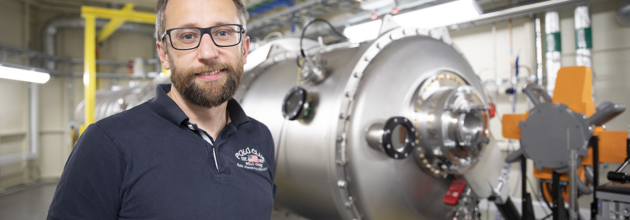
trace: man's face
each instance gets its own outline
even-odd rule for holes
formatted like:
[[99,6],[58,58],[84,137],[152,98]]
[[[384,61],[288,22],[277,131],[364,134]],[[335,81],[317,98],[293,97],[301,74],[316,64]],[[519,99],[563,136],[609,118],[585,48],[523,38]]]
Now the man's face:
[[[208,34],[203,34],[199,48],[191,50],[177,50],[171,47],[170,40],[167,35],[164,42],[157,41],[160,58],[165,69],[171,69],[171,80],[178,93],[189,102],[195,105],[208,108],[217,106],[232,98],[241,79],[249,45],[249,38],[243,35],[241,44],[230,47],[217,47]],[[231,0],[169,0],[165,10],[165,30],[180,27],[199,27],[204,28],[222,24],[241,24],[236,7]]]

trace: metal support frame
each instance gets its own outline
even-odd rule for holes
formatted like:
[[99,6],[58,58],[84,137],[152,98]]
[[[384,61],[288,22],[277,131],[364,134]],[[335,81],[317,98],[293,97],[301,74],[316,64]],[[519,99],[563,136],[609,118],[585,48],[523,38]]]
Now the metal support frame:
[[564,205],[564,200],[562,194],[562,190],[560,190],[560,174],[554,171],[552,175],[552,198],[553,202],[552,209],[553,220],[563,220],[567,219],[565,206]]
[[504,218],[504,219],[513,220],[511,219],[516,220],[521,219],[521,217],[518,212],[510,197],[508,197],[504,204],[501,204],[495,203],[496,206],[499,211]]
[[126,21],[153,24],[156,18],[154,13],[137,12],[132,10],[133,4],[127,4],[122,9],[118,10],[113,9],[82,6],[81,11],[81,16],[85,19],[84,62],[84,73],[83,80],[84,84],[85,114],[85,125],[80,125],[80,133],[82,133],[89,124],[94,123],[95,94],[96,92],[96,56],[95,51],[97,39],[95,35],[95,21],[97,18],[110,19],[110,23],[104,27],[99,34],[99,42],[105,39],[109,36]]
[[[96,43],[99,43],[103,41],[113,34],[121,25],[125,23],[126,20],[123,18],[112,18],[110,22],[101,30],[97,36]],[[120,8],[121,11],[128,12],[133,12],[133,8],[135,6],[132,4],[126,4],[121,10]]]
[[[592,153],[593,159],[593,187],[596,188],[599,186],[599,150],[598,145],[600,137],[594,136],[589,140],[589,145],[592,149],[593,155]],[[591,204],[591,219],[596,219],[597,213],[598,215],[598,210],[599,202],[598,202],[596,194],[597,194],[597,190],[593,190],[593,200]]]
[[535,220],[535,215],[532,202],[531,195],[527,190],[526,183],[527,185],[527,159],[525,156],[521,156],[521,165],[520,163],[521,171],[521,184],[522,196],[521,194],[522,200],[522,220]]

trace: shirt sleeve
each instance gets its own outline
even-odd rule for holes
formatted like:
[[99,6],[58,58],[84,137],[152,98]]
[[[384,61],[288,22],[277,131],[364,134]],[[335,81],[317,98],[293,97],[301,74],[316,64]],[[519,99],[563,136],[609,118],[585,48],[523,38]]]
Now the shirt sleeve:
[[265,126],[265,128],[267,131],[267,135],[268,145],[271,150],[271,154],[270,154],[272,159],[270,163],[268,164],[270,168],[272,183],[272,187],[273,198],[275,199],[277,192],[277,185],[275,184],[276,160],[275,156],[276,154],[274,141],[271,134],[270,130]]
[[123,153],[106,131],[102,127],[97,124],[93,124],[86,129],[77,143],[70,156],[65,166],[48,213],[48,219],[117,219],[122,200],[121,185],[126,164]]

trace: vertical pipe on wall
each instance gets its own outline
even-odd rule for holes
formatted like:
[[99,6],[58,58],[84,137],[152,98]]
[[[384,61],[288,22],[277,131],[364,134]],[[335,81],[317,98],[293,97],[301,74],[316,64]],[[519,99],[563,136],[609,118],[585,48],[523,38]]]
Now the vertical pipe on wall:
[[[576,58],[576,66],[586,66],[592,69],[591,51],[592,49],[592,38],[591,21],[589,13],[589,6],[579,6],[575,8],[574,17],[575,26]],[[594,84],[595,80],[595,71],[592,71],[592,87]],[[595,93],[595,89],[592,89],[592,98],[594,101]]]
[[24,48],[30,49],[30,0],[25,0],[24,3],[24,39]]
[[[35,83],[29,83],[29,111],[29,124],[28,128],[29,146],[29,150],[27,154],[27,159],[34,159],[38,157],[39,139],[39,104],[39,84]],[[25,0],[24,3],[25,10],[24,31],[25,46],[27,49],[30,48],[30,39],[31,41],[30,32],[30,0]],[[30,65],[30,60],[28,61]]]
[[557,75],[557,73],[562,66],[561,61],[561,41],[560,24],[559,15],[557,11],[550,11],[545,14],[545,29],[547,49],[546,51],[547,79],[547,89],[550,95],[553,95],[553,91],[555,87],[555,82]]
[[84,126],[80,132],[81,134],[86,127],[94,122],[95,95],[96,87],[96,80],[95,51],[95,21],[96,19],[94,15],[84,15],[85,22],[84,39],[84,76],[83,80],[84,84],[85,112]]
[[583,66],[592,67],[591,57],[592,43],[591,18],[590,19],[588,6],[579,6],[575,8],[574,18],[575,22],[575,27],[576,55],[576,65]]
[[536,72],[537,84],[543,86],[543,66],[542,45],[542,33],[540,17],[536,15],[535,15],[534,19],[535,31],[535,42]]
[[28,129],[29,145],[29,151],[26,159],[34,159],[38,157],[39,137],[39,119],[38,115],[39,111],[39,85],[36,83],[29,83],[29,111],[28,109],[29,115],[29,125]]

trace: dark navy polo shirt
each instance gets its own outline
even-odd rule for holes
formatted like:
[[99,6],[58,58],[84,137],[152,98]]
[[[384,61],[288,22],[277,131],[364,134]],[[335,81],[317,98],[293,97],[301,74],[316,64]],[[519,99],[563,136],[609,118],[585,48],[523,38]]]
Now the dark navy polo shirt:
[[216,140],[205,141],[203,137],[206,133],[190,122],[187,116],[167,94],[170,90],[170,84],[158,85],[155,98],[134,108],[101,120],[89,126],[80,138],[67,161],[48,213],[48,219],[220,219],[270,219],[276,188],[273,182],[275,161],[273,140],[270,132],[265,125],[247,116],[235,99],[228,101],[227,110],[231,121],[223,129]]

